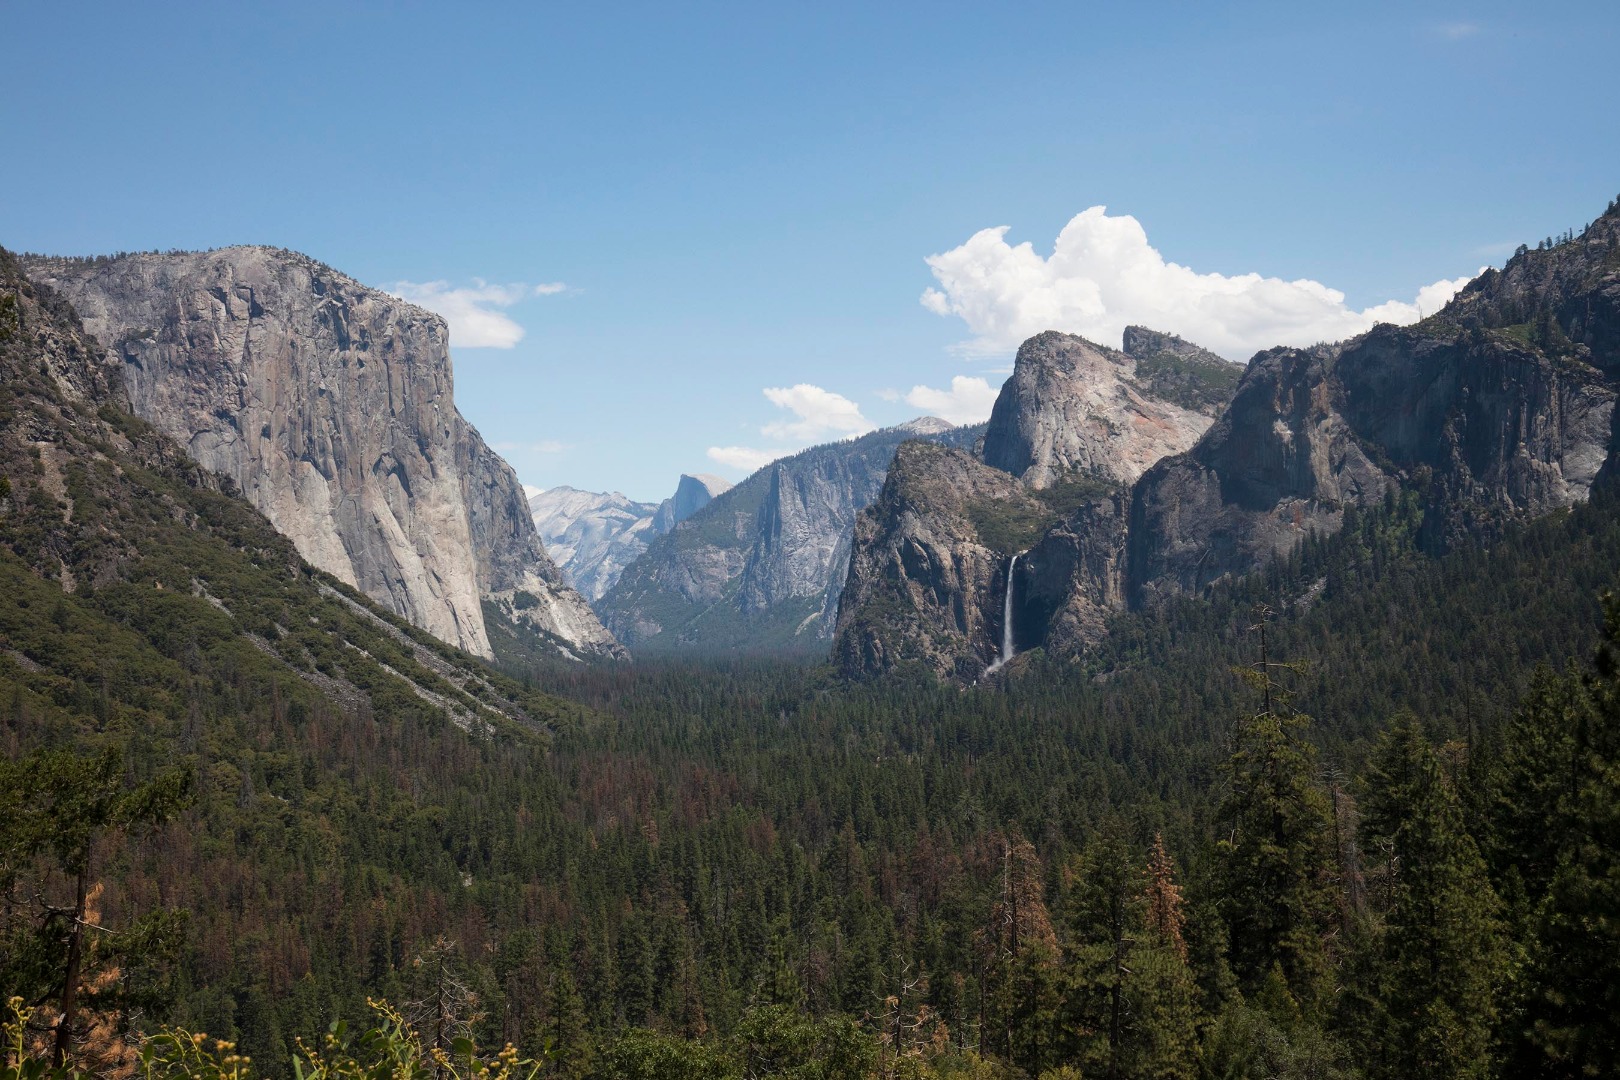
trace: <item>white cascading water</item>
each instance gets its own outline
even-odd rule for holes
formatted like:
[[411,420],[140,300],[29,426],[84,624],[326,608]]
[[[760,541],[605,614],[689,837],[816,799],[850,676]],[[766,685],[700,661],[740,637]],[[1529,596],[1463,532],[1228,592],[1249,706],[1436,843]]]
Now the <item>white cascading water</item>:
[[1012,556],[1008,568],[1005,589],[1001,651],[999,658],[986,669],[986,676],[993,674],[1014,657],[1015,651],[1013,623],[1014,574],[1019,553]]

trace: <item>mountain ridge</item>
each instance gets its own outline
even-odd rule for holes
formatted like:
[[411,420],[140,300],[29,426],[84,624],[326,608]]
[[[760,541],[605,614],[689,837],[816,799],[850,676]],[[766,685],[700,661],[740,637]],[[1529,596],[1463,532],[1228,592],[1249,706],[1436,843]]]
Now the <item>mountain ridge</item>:
[[832,629],[856,512],[876,497],[896,446],[918,435],[917,423],[933,432],[921,437],[969,445],[980,435],[981,427],[956,428],[934,418],[923,419],[807,449],[766,465],[652,543],[596,605],[606,625],[636,653],[709,653],[783,651],[811,656],[823,649]]
[[[1025,533],[1012,584],[1018,645],[1075,657],[1100,640],[1112,614],[1198,594],[1220,582],[1253,573],[1343,525],[1348,508],[1369,509],[1407,490],[1421,494],[1424,508],[1417,542],[1430,554],[1491,540],[1525,521],[1583,502],[1614,461],[1616,372],[1620,372],[1620,212],[1614,206],[1580,235],[1548,249],[1521,249],[1501,271],[1489,270],[1464,288],[1442,311],[1411,327],[1379,326],[1344,343],[1262,351],[1243,371],[1226,405],[1191,445],[1151,463],[1136,478],[1115,465],[1113,489],[1075,500],[1058,522]],[[897,498],[881,498],[857,535],[872,547],[850,563],[871,580],[846,586],[845,596],[865,598],[866,610],[841,611],[835,657],[845,675],[864,678],[889,669],[901,654],[960,682],[998,646],[1011,555],[961,582],[929,577],[922,563],[900,557],[908,545],[939,550],[940,539],[917,537],[899,492],[929,483],[927,476],[891,476]],[[1050,377],[1019,379],[1017,372],[1003,392],[985,440],[985,457],[1037,484],[1050,483],[1054,464],[1106,480],[1110,470],[1064,443],[1084,431],[1086,396]],[[1134,327],[1128,343],[1147,356],[1164,353],[1164,339]],[[1031,439],[1023,415],[1043,409],[1061,419]],[[1031,360],[1042,362],[1062,336],[1047,334],[1025,343]],[[916,637],[918,626],[933,627],[927,648],[896,651],[895,643]],[[978,611],[975,619],[941,620],[938,610]],[[1084,358],[1091,373],[1116,360],[1103,355]],[[1118,434],[1104,423],[1092,428],[1108,439]],[[918,589],[913,571],[937,587]],[[932,597],[922,608],[905,598]],[[1189,356],[1183,341],[1171,358]]]
[[666,533],[732,486],[725,479],[707,474],[681,474],[674,494],[659,503],[634,502],[618,492],[597,493],[560,485],[530,496],[529,509],[548,552],[570,583],[594,603],[615,584],[625,568],[645,551],[648,542]]

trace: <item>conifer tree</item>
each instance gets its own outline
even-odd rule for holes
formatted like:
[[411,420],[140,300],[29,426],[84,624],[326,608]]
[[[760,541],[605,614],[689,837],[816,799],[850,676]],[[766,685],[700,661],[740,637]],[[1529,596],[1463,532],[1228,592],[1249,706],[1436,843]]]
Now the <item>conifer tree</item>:
[[1318,1012],[1325,1000],[1330,961],[1323,939],[1334,916],[1334,855],[1331,849],[1332,818],[1326,798],[1314,784],[1315,752],[1301,737],[1310,717],[1288,711],[1285,695],[1272,678],[1265,643],[1265,620],[1271,613],[1261,610],[1261,655],[1256,667],[1242,671],[1262,695],[1262,710],[1237,722],[1233,750],[1226,765],[1230,788],[1220,813],[1225,832],[1218,846],[1223,859],[1222,908],[1229,931],[1230,963],[1242,989],[1250,995],[1260,989],[1275,968],[1281,971],[1289,993],[1308,1014]]
[[1081,1075],[1115,1079],[1141,1077],[1180,1078],[1194,1075],[1196,1060],[1194,989],[1180,942],[1179,891],[1171,879],[1168,853],[1159,839],[1153,862],[1146,868],[1119,836],[1105,834],[1093,840],[1076,862],[1067,922],[1070,937],[1065,968],[1064,1021],[1066,1061],[1078,1067]]
[[1535,915],[1531,950],[1513,1034],[1520,1041],[1517,1067],[1526,1075],[1555,1077],[1606,1076],[1620,1073],[1620,600],[1605,597],[1606,637],[1584,689],[1591,707],[1577,710],[1566,793],[1560,804],[1569,828],[1546,892]]
[[980,1031],[987,1047],[1006,1055],[1036,1074],[1052,1057],[1051,1037],[1058,996],[1057,978],[1058,944],[1044,896],[1044,871],[1033,844],[1017,834],[1002,839],[1003,860],[999,894],[991,909],[987,923],[976,936],[982,974]]
[[[183,920],[178,912],[157,910],[116,934],[99,925],[91,910],[98,850],[107,839],[165,823],[190,799],[191,771],[174,770],[133,788],[126,786],[123,754],[111,748],[92,758],[69,751],[44,751],[0,768],[0,911],[0,991],[50,1003],[53,1007],[52,1062],[60,1067],[79,1032],[83,991],[95,972],[147,965],[177,950]],[[31,902],[17,903],[24,869],[44,857],[65,880],[71,892],[65,904],[53,903],[47,880],[31,883]],[[99,1008],[117,1008],[120,994],[104,989],[98,996]]]
[[1496,898],[1477,847],[1465,829],[1460,804],[1436,754],[1410,715],[1398,720],[1380,737],[1369,768],[1362,823],[1366,850],[1376,853],[1381,919],[1370,929],[1367,944],[1373,963],[1360,966],[1365,975],[1358,995],[1366,998],[1359,1022],[1366,1066],[1374,1077],[1475,1078],[1489,1076],[1491,1039],[1497,1014],[1497,992],[1506,970]]
[[1147,890],[1148,924],[1162,942],[1170,947],[1183,962],[1187,961],[1188,951],[1184,937],[1185,919],[1182,891],[1175,881],[1174,865],[1166,848],[1162,833],[1156,833],[1147,868],[1148,882]]

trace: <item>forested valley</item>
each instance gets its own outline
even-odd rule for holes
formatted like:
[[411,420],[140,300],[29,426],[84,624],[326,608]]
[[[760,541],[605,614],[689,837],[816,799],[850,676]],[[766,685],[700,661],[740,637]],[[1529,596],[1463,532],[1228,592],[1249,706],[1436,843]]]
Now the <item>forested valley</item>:
[[301,561],[267,522],[98,389],[71,311],[24,278],[0,258],[0,470],[0,998],[8,1002],[6,1075],[382,1076],[737,1077],[1450,1077],[1612,1075],[1620,1049],[1620,606],[1603,599],[1620,565],[1620,494],[1601,481],[1589,502],[1442,556],[1421,550],[1422,488],[1395,493],[1258,574],[1115,620],[1105,644],[1076,661],[1030,653],[996,684],[959,689],[918,670],[863,684],[782,660],[571,665],[508,645],[491,667],[437,643]]

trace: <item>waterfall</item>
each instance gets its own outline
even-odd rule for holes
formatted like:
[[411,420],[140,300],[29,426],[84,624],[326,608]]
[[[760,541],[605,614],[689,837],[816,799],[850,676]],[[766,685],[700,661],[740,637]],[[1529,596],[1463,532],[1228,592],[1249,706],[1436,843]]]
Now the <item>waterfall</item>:
[[999,658],[986,669],[985,675],[993,674],[1015,656],[1014,630],[1013,625],[1014,577],[1018,557],[1021,552],[1012,556],[1008,566],[1004,596],[1004,605],[1001,650]]

